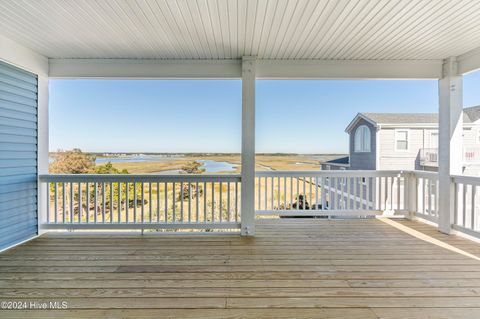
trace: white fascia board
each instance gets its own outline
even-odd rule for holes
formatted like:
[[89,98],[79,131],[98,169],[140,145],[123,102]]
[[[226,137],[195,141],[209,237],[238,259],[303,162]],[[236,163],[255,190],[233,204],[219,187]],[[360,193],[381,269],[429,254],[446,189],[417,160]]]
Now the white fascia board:
[[260,79],[439,79],[442,75],[442,60],[259,60],[258,65],[257,78]]
[[50,59],[50,78],[88,78],[121,79],[241,79],[241,60],[172,60],[150,59]]
[[476,49],[470,51],[457,57],[458,67],[458,74],[464,74],[468,73],[473,72],[480,69],[480,48],[476,48]]
[[[432,124],[412,123],[413,124],[407,123],[395,123],[397,124],[389,123],[381,123],[380,122],[379,127],[383,129],[384,128],[424,128],[429,129],[434,128],[438,129],[439,125],[437,124]],[[467,123],[462,125],[465,128],[473,128],[479,126],[471,123]]]
[[438,128],[438,124],[420,123],[379,123],[379,125],[382,129],[385,128]]
[[44,56],[12,40],[4,36],[0,35],[0,61],[10,64],[40,76],[48,76],[49,65],[48,64],[48,59]]
[[[237,59],[227,60],[171,60],[149,59],[50,59],[50,77],[57,78],[131,78],[188,79],[241,79],[241,60]],[[353,60],[257,60],[257,79],[437,79],[441,77],[442,64],[440,60],[417,61]]]
[[361,119],[362,119],[373,125],[373,126],[377,128],[378,124],[367,117],[360,113],[357,113],[357,114],[353,119],[348,125],[345,130],[346,134],[350,132],[352,127]]

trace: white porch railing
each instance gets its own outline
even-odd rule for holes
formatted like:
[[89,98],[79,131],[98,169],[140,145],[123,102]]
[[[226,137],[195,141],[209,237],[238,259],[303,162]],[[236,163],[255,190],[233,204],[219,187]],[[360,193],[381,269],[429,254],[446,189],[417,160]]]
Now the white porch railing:
[[100,175],[87,174],[83,175],[40,175],[39,182],[47,185],[47,214],[42,226],[47,229],[129,229],[188,229],[195,228],[212,229],[223,228],[232,229],[240,227],[240,175]]
[[408,175],[401,171],[376,171],[331,170],[327,171],[268,171],[256,173],[256,215],[305,216],[361,216],[382,214],[386,212],[395,213],[405,212],[408,208],[407,201],[407,188],[405,187]]
[[[230,229],[240,228],[241,222],[240,191],[241,175],[41,175],[39,180],[47,189],[47,213],[41,223],[45,229]],[[421,171],[373,171],[331,170],[326,171],[266,171],[256,172],[255,196],[255,212],[257,216],[349,216],[364,217],[378,215],[403,215],[407,217],[415,216],[439,224],[438,207],[438,173]],[[479,198],[480,177],[452,176],[452,182],[455,189],[455,218],[451,228],[480,238],[480,202]]]
[[416,216],[437,224],[438,224],[438,201],[439,197],[438,192],[438,174],[435,172],[415,171],[410,173],[413,179],[415,190],[411,199],[413,202],[410,211]]
[[[420,150],[420,165],[427,166],[438,167],[438,148],[424,148]],[[465,165],[470,164],[480,164],[480,147],[464,147],[463,150],[463,161]]]
[[424,148],[420,149],[420,165],[425,166],[432,166],[437,167],[438,165],[438,148]]
[[454,185],[455,202],[454,203],[454,222],[452,226],[455,230],[460,231],[473,236],[480,237],[480,205],[478,193],[478,188],[480,185],[480,178],[467,176],[452,176],[452,181]]

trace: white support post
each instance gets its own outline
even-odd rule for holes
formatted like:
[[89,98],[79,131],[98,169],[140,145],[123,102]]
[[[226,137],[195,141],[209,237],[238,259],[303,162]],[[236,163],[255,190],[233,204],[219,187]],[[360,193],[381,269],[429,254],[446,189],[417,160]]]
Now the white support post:
[[254,57],[243,57],[242,62],[242,129],[241,178],[241,234],[244,236],[255,236],[255,209],[254,204],[255,194],[254,196],[255,188],[255,78],[256,62]]
[[449,234],[451,231],[451,225],[453,221],[454,203],[454,189],[451,180],[451,175],[458,175],[462,174],[462,153],[463,115],[462,80],[462,76],[458,74],[458,64],[455,58],[449,58],[444,61],[442,78],[439,82],[439,208],[439,230],[444,233]]
[[[38,174],[48,174],[49,164],[49,125],[48,105],[49,83],[48,77],[38,75],[38,106],[37,110],[38,114],[38,137],[37,168]],[[49,200],[47,197],[47,189],[48,185],[39,183],[37,187],[38,215],[38,234],[40,235],[47,231],[41,227],[47,220],[47,201]]]

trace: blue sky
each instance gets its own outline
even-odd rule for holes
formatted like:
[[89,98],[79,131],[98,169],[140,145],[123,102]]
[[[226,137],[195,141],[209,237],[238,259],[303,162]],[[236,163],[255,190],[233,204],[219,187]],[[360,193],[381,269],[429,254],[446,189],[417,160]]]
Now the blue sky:
[[[178,80],[174,81],[132,80],[51,80],[49,104],[50,112],[50,150],[80,148],[85,151],[108,152],[241,152],[241,82],[236,80],[216,81],[196,81]],[[346,153],[348,149],[348,140],[344,129],[357,112],[438,112],[437,81],[398,81],[394,80],[356,81],[263,81],[257,81],[256,152],[320,153]],[[464,106],[480,105],[480,71],[464,76]]]

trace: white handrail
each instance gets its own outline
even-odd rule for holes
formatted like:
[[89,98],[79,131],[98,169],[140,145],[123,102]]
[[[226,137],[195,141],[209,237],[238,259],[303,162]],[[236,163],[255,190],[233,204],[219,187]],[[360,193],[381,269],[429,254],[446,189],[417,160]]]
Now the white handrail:
[[453,175],[450,177],[452,178],[452,182],[457,183],[471,184],[476,185],[480,185],[480,177],[471,176]]
[[85,182],[89,181],[106,182],[127,182],[125,181],[134,182],[194,182],[205,182],[214,180],[220,182],[228,182],[241,181],[241,174],[235,174],[177,174],[173,175],[155,174],[42,174],[38,176],[40,182]]
[[384,170],[380,171],[370,170],[330,170],[308,171],[287,171],[273,170],[271,171],[257,171],[255,175],[258,177],[285,176],[290,177],[301,176],[308,177],[312,176],[313,177],[317,176],[320,177],[383,177],[388,176],[401,175],[412,171],[392,170]]

